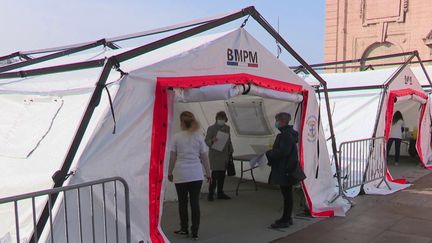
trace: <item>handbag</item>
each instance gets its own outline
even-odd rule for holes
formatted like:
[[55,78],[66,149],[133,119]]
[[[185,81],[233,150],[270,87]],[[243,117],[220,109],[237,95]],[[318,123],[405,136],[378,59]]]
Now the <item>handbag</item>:
[[234,157],[230,156],[228,161],[227,170],[227,176],[235,176],[236,174],[235,168],[233,160],[233,158]]
[[290,175],[291,181],[293,184],[297,184],[302,181],[306,179],[307,178],[304,172],[301,168],[298,162],[297,165]]

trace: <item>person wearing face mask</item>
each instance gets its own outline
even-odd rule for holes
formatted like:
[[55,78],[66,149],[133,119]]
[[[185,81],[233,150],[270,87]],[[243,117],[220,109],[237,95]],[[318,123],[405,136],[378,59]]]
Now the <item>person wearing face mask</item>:
[[271,172],[269,178],[269,184],[279,185],[283,198],[283,212],[282,217],[271,224],[271,228],[286,228],[293,224],[292,217],[291,217],[293,206],[293,196],[292,187],[296,182],[293,181],[293,177],[291,176],[296,168],[299,164],[297,147],[298,137],[298,132],[293,129],[293,126],[289,125],[292,116],[288,113],[282,112],[275,115],[275,127],[281,132],[277,135],[271,150],[267,151],[266,154],[268,161],[268,165],[271,166]]
[[[205,141],[209,148],[209,156],[210,164],[212,172],[212,178],[211,182],[209,186],[209,190],[208,201],[214,201],[214,196],[215,190],[217,187],[217,199],[232,199],[227,195],[225,194],[223,190],[226,171],[230,157],[232,157],[233,151],[233,147],[231,142],[230,131],[230,127],[226,123],[228,120],[226,113],[223,111],[218,111],[215,118],[216,122],[208,128],[206,136]],[[217,150],[212,148],[213,143],[217,142],[217,136],[218,132],[228,133],[229,137],[222,151]]]

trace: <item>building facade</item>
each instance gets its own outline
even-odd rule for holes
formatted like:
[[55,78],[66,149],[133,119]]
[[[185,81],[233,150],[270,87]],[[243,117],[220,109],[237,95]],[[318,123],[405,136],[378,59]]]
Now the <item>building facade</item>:
[[[348,60],[418,50],[420,56],[423,60],[432,59],[432,0],[326,0],[326,23],[324,53],[324,61],[327,62]],[[393,62],[402,61],[406,58],[398,57],[391,60],[379,61],[361,62],[360,65],[364,68],[371,64],[386,62]],[[350,68],[335,69],[339,72],[353,69]],[[354,65],[352,64],[346,64],[346,68]]]

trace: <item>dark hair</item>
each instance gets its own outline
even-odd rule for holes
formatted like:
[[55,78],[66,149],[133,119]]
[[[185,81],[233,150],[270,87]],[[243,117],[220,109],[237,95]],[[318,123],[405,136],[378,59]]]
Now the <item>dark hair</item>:
[[185,130],[191,131],[192,132],[196,131],[199,127],[199,124],[195,117],[193,113],[189,111],[185,111],[180,114],[180,121],[182,125],[182,129]]
[[396,124],[399,120],[402,120],[403,122],[403,117],[400,111],[396,111],[393,116],[392,123],[392,125]]
[[276,120],[280,120],[284,121],[288,124],[289,123],[291,119],[291,115],[290,114],[285,112],[280,112],[282,113],[278,113],[275,117]]
[[218,112],[217,113],[215,118],[217,122],[218,119],[224,119],[226,123],[228,120],[226,113],[224,111],[220,111]]

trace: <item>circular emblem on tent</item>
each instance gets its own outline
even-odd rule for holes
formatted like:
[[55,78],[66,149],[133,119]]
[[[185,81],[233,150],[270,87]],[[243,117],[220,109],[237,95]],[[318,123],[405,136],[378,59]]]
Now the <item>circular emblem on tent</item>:
[[317,117],[312,115],[310,116],[309,116],[306,122],[307,130],[307,140],[310,142],[315,142],[317,138],[318,134],[318,130],[317,128],[318,124]]

